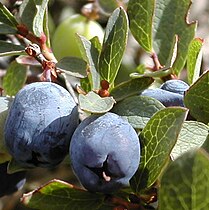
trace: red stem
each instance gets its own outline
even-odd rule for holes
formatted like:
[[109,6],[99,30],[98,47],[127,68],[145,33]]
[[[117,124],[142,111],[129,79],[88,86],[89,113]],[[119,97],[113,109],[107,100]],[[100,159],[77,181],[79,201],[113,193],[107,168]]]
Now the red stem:
[[154,51],[151,56],[152,60],[153,58],[154,65],[153,70],[156,71],[164,67],[161,65],[157,55]]
[[38,44],[41,49],[42,53],[44,56],[48,61],[52,61],[56,63],[57,61],[55,57],[50,48],[47,47],[46,42],[47,39],[45,34],[43,32],[40,37],[35,36],[32,32],[28,30],[27,26],[21,24],[17,26],[18,34],[22,36],[27,39],[33,43]]

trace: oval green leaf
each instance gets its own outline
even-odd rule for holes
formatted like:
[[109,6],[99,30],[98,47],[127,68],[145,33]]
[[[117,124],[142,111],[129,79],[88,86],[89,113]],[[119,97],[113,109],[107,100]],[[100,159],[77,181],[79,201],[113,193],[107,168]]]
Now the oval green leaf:
[[21,22],[27,26],[30,31],[34,33],[37,37],[40,37],[44,30],[44,17],[46,9],[48,5],[48,1],[50,0],[41,0],[37,1],[31,0],[24,0],[21,5],[20,8],[20,14]]
[[113,105],[115,104],[115,100],[111,97],[105,97],[103,98],[101,97],[97,94],[92,91],[91,91],[86,95],[79,94],[79,104],[81,109],[87,111],[87,112],[96,113],[103,113],[107,112],[112,109]]
[[65,73],[75,77],[82,78],[86,77],[87,75],[87,64],[83,59],[76,57],[65,57],[61,59],[56,65],[57,68],[62,69],[60,70],[65,72]]
[[205,71],[201,76],[189,89],[186,93],[186,94],[184,98],[184,103],[186,107],[190,109],[190,112],[193,117],[199,121],[206,123],[206,124],[209,123],[209,105],[208,107],[209,101],[209,70],[207,71]]
[[195,121],[185,121],[182,126],[182,128],[176,143],[171,153],[172,160],[173,159],[175,159],[181,155],[189,150],[197,148],[200,148],[205,141],[206,138],[208,134],[209,127],[203,123]]
[[23,65],[19,64],[15,61],[13,61],[9,66],[4,77],[3,82],[3,88],[6,94],[10,96],[12,96],[16,95],[17,92],[22,88],[25,83],[27,76],[27,67]]
[[110,84],[110,86],[113,86],[115,78],[116,78],[123,56],[126,47],[128,35],[128,19],[127,15],[125,11],[122,7],[115,9],[108,21],[105,32],[104,41],[103,40],[102,50],[99,59],[99,71],[102,78],[104,80],[108,81]]
[[128,10],[127,10],[130,22],[130,29],[133,35],[143,49],[148,52],[152,52],[152,28],[153,16],[155,4],[155,0],[129,0],[128,6]]
[[133,190],[138,193],[143,190],[151,187],[158,178],[166,164],[169,159],[171,151],[174,146],[176,142],[181,129],[183,123],[187,114],[187,109],[174,107],[170,107],[161,110],[154,114],[140,134],[139,137],[141,144],[141,159],[140,164],[138,170],[131,180],[130,183]]
[[155,7],[155,14],[153,20],[153,46],[154,50],[158,56],[160,63],[164,65],[170,64],[170,59],[172,58],[171,54],[173,54],[173,45],[176,35],[178,36],[177,53],[175,61],[172,66],[173,72],[174,74],[178,75],[184,67],[186,60],[188,51],[188,47],[190,43],[193,39],[195,34],[197,24],[196,22],[188,23],[188,19],[187,17],[189,8],[191,4],[191,0],[178,1],[164,0],[157,0]]
[[141,78],[131,79],[131,80],[121,83],[112,89],[111,93],[110,91],[111,96],[113,96],[116,101],[119,101],[130,96],[138,94],[142,91],[150,86],[153,82],[154,81],[153,78],[149,77],[143,77]]
[[153,98],[151,98],[143,96],[133,96],[123,100],[116,104],[112,110],[111,111],[119,115],[128,120],[129,123],[136,129],[143,129],[149,120],[153,115],[153,114],[162,109],[165,108],[159,101]]
[[99,210],[103,209],[110,210],[114,207],[108,206],[105,202],[105,195],[101,194],[91,193],[85,190],[79,189],[72,185],[68,183],[58,180],[52,180],[52,181],[33,191],[23,195],[22,200],[21,198],[22,203],[28,207],[37,209],[42,210],[62,210],[66,209],[73,210]]
[[199,77],[201,68],[202,56],[202,52],[203,40],[199,38],[195,38],[190,44],[189,47],[187,59],[187,72],[188,82],[189,84],[193,84]]
[[101,47],[98,41],[96,41],[96,38],[92,40],[88,40],[84,37],[80,35],[77,35],[78,41],[78,42],[83,59],[88,63],[89,67],[89,72],[88,76],[89,82],[91,86],[91,90],[98,90],[100,86],[100,76],[98,70],[98,60],[100,52],[100,47]]
[[105,0],[98,0],[98,4],[101,10],[101,11],[107,15],[111,14],[118,6],[118,1],[116,0],[107,0],[109,1]]

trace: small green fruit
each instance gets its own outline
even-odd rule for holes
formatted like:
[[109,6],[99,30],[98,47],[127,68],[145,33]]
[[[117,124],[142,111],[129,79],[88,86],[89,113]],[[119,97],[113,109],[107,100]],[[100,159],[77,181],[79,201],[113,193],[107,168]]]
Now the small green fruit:
[[99,40],[102,42],[104,34],[103,28],[95,21],[91,20],[89,20],[85,17],[79,14],[78,14],[71,16],[65,20],[61,23],[60,24],[55,31],[52,41],[52,48],[56,58],[59,60],[64,57],[69,56],[74,56],[81,57],[81,55],[76,37],[76,33],[85,37],[89,40],[95,36],[98,36]]

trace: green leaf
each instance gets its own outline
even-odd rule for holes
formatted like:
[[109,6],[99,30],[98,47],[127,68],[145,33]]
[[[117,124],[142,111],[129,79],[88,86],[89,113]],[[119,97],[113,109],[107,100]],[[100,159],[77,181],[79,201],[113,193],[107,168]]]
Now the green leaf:
[[127,43],[128,31],[128,20],[126,12],[120,7],[115,10],[112,14],[109,19],[106,27],[104,39],[101,53],[99,59],[99,71],[102,78],[104,80],[108,81],[113,88],[115,78],[116,78],[119,69]]
[[0,22],[12,27],[15,28],[18,24],[17,20],[15,18],[11,12],[1,3],[0,4]]
[[17,33],[17,29],[6,24],[4,24],[0,23],[0,34],[16,34]]
[[25,47],[21,45],[15,45],[15,44],[0,40],[0,58],[1,56],[16,55],[25,54]]
[[136,129],[143,129],[149,120],[153,115],[153,114],[162,109],[165,108],[159,101],[153,98],[142,96],[133,96],[123,100],[116,104],[112,110],[111,111],[119,115],[128,120],[129,123]]
[[11,159],[11,157],[8,152],[5,146],[4,141],[4,127],[6,120],[6,116],[7,118],[9,108],[11,103],[13,99],[8,97],[0,97],[0,164],[7,161]]
[[111,14],[118,6],[118,2],[115,0],[108,0],[110,1],[104,0],[98,0],[98,4],[103,13],[107,14]]
[[40,37],[43,32],[44,17],[46,9],[48,5],[48,1],[50,0],[24,0],[21,5],[20,8],[20,16],[22,23],[26,25],[30,31],[31,31],[38,37]]
[[91,90],[98,90],[100,86],[100,76],[98,70],[98,59],[100,51],[98,41],[96,46],[95,40],[91,41],[88,40],[84,37],[80,35],[77,35],[78,39],[79,42],[78,42],[81,52],[83,59],[87,62],[89,66],[89,70],[90,74],[88,76],[91,86]]
[[176,209],[181,210],[204,210],[209,209],[209,175],[208,177],[209,171],[209,157],[207,153],[202,150],[195,150],[186,153],[176,160],[169,165],[162,177],[160,185],[159,194],[159,210],[172,210]]
[[182,128],[177,141],[171,153],[172,158],[176,159],[178,157],[189,150],[201,147],[205,140],[208,134],[209,127],[203,123],[195,121],[185,121],[183,124]]
[[202,54],[202,52],[203,40],[199,38],[195,38],[190,44],[189,47],[187,61],[187,70],[188,82],[189,84],[193,84],[199,77],[201,68]]
[[155,0],[129,0],[128,7],[128,14],[130,22],[130,29],[133,35],[143,49],[148,52],[152,52],[152,26],[153,16],[155,4]]
[[81,109],[87,111],[87,112],[96,113],[104,113],[112,109],[113,105],[115,104],[115,100],[111,97],[105,97],[103,98],[101,97],[97,94],[92,91],[85,95],[80,94],[79,97],[79,104]]
[[140,93],[142,91],[147,88],[152,84],[154,80],[152,78],[146,77],[142,77],[144,78],[140,78],[134,79],[121,83],[112,89],[111,93],[110,91],[111,96],[113,96],[116,101],[119,101],[129,96],[135,95]]
[[132,187],[132,189],[138,193],[143,190],[147,188],[151,187],[158,178],[162,170],[169,159],[171,151],[174,146],[176,142],[187,113],[187,109],[183,108],[170,107],[161,110],[154,114],[152,118],[148,122],[145,127],[142,131],[139,136],[141,144],[141,157],[140,164],[138,170],[132,179],[130,183]]
[[79,78],[83,78],[87,76],[87,64],[83,59],[76,57],[63,57],[56,65],[56,67],[60,69],[65,72],[65,73]]
[[86,78],[81,78],[80,81],[80,85],[83,90],[87,93],[91,91],[91,85],[89,81],[88,77],[84,77]]
[[[177,56],[178,42],[178,35],[175,35],[173,38],[171,48],[170,53],[167,59],[167,62],[165,66],[169,68],[171,68],[173,65],[175,61]],[[174,70],[172,69],[171,69],[172,71]]]
[[98,210],[105,209],[110,210],[114,207],[109,206],[104,202],[105,196],[102,194],[90,193],[90,192],[79,189],[78,189],[72,185],[62,181],[58,180],[52,180],[52,181],[33,191],[23,195],[22,199],[22,203],[31,208],[33,208],[41,210],[62,210],[66,209],[73,210],[87,210],[85,209],[92,210]]
[[19,64],[15,61],[13,61],[9,66],[3,80],[3,88],[7,95],[12,96],[16,95],[17,92],[22,88],[25,83],[27,75],[26,66]]
[[170,64],[171,55],[171,51],[173,51],[173,41],[176,35],[178,36],[178,41],[177,54],[176,59],[173,65],[173,73],[178,75],[183,68],[185,64],[187,55],[188,47],[191,41],[193,40],[196,28],[196,23],[189,24],[187,18],[186,18],[190,4],[191,4],[191,0],[180,0],[176,1],[168,0],[157,0],[155,7],[155,13],[153,21],[153,47],[158,56],[159,60],[162,65]]
[[99,36],[96,36],[91,39],[90,40],[91,43],[94,47],[95,48],[97,49],[99,55],[101,53],[102,47],[102,46],[98,37]]
[[197,81],[191,86],[190,87],[186,93],[186,94],[184,98],[184,103],[186,107],[190,109],[190,112],[193,117],[199,121],[206,123],[206,124],[209,123],[209,105],[208,107],[209,101],[209,71],[205,71]]

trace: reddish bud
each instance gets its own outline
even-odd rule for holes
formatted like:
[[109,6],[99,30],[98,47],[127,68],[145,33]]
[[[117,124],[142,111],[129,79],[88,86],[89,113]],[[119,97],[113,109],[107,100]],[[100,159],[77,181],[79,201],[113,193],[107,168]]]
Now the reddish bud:
[[108,90],[109,88],[109,82],[105,80],[102,80],[100,84],[101,84],[101,88],[105,90]]
[[100,89],[98,92],[98,94],[102,97],[108,97],[110,95],[109,91],[104,89]]

